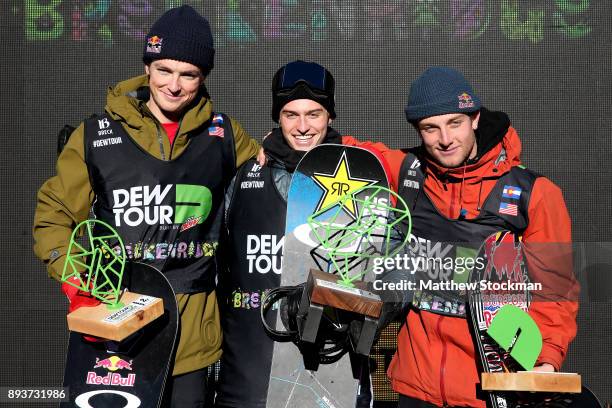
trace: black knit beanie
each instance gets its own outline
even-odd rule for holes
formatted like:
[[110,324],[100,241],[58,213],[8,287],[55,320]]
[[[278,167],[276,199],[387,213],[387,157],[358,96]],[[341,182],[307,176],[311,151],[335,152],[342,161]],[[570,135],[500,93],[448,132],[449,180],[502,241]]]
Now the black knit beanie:
[[205,76],[213,69],[215,53],[212,34],[209,22],[188,5],[184,5],[169,10],[162,15],[153,25],[145,40],[143,62],[148,65],[154,60],[163,59],[172,59],[197,65]]
[[335,99],[334,95],[335,87],[335,81],[331,73],[322,66],[316,63],[298,60],[289,63],[281,67],[274,76],[272,83],[272,93],[273,101],[271,115],[272,119],[278,123],[280,112],[285,105],[293,100],[302,99],[309,99],[319,103],[328,111],[331,119],[336,118],[335,107]]
[[406,118],[409,122],[413,123],[427,117],[452,113],[463,113],[468,114],[480,110],[481,106],[480,100],[473,90],[471,85],[459,71],[451,68],[438,66],[427,69],[412,83],[405,109]]

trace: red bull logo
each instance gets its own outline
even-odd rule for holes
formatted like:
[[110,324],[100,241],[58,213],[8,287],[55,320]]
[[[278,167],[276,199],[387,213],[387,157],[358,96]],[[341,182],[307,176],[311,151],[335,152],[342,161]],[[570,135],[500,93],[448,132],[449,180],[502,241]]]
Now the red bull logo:
[[492,272],[496,272],[497,281],[505,280],[504,277],[511,282],[523,282],[523,273],[524,257],[521,242],[514,239],[514,235],[506,232],[488,237],[485,242],[485,249],[486,267],[483,278],[485,280],[491,280]]
[[458,96],[459,103],[458,107],[461,109],[469,108],[473,108],[475,106],[471,96],[467,93],[465,93],[465,92]]
[[151,37],[147,38],[147,46],[146,51],[149,52],[156,53],[160,53],[163,40],[163,39],[155,35]]
[[93,368],[104,368],[112,372],[123,369],[132,371],[132,360],[128,361],[124,360],[117,356],[112,356],[101,360],[98,358],[96,358],[96,362]]
[[125,377],[114,371],[121,370],[127,370],[132,371],[132,364],[133,360],[127,361],[117,356],[111,356],[111,357],[103,359],[96,358],[96,362],[93,368],[103,368],[109,371],[105,376],[99,375],[93,371],[88,371],[86,379],[86,383],[92,385],[101,385],[114,386],[131,387],[135,384],[136,374],[129,374]]
[[128,374],[125,378],[118,373],[109,373],[105,376],[101,376],[92,371],[87,373],[86,384],[93,385],[122,386],[120,387],[133,387],[135,383],[136,374]]

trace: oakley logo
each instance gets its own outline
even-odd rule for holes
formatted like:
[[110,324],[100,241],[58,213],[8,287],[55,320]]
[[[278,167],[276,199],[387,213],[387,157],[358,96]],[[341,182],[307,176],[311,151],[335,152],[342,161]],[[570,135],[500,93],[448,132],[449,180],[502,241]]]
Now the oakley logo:
[[92,391],[84,393],[80,395],[75,399],[75,403],[78,407],[83,408],[95,408],[88,402],[93,396],[101,394],[117,394],[125,399],[125,403],[122,407],[116,406],[119,408],[138,408],[141,404],[141,400],[136,396],[127,392],[122,391],[110,390],[100,390],[96,391]]

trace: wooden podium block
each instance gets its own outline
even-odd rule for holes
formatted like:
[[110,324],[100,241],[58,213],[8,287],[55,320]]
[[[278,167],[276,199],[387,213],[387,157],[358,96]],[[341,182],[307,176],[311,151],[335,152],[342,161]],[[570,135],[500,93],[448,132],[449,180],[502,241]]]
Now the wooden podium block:
[[581,375],[573,373],[560,373],[525,371],[526,372],[502,373],[483,373],[481,378],[482,384],[482,389],[488,391],[519,391],[548,392],[581,393]]
[[121,341],[147,324],[164,314],[164,308],[162,299],[130,292],[124,292],[120,300],[124,306],[118,309],[110,310],[105,303],[92,307],[82,307],[67,315],[68,326],[69,330],[115,341]]
[[369,291],[365,282],[355,282],[355,287],[347,287],[338,283],[339,276],[314,269],[310,269],[308,283],[308,287],[311,291],[310,296],[310,301],[315,304],[326,305],[336,308],[375,318],[379,318],[382,308],[382,302],[379,296]]

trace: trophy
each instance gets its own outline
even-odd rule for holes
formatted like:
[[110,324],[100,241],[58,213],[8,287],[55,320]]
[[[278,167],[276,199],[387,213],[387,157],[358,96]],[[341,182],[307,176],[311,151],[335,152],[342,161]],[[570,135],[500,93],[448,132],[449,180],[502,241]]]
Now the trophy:
[[[99,220],[86,220],[77,225],[72,234],[62,274],[62,282],[72,286],[96,299],[96,306],[82,307],[68,314],[67,319],[69,330],[114,341],[121,341],[165,313],[162,299],[122,290],[125,264],[125,250],[122,239],[111,226]],[[83,236],[79,238],[80,231],[84,231]]]
[[[383,302],[378,294],[372,292],[364,276],[371,270],[370,260],[376,257],[392,257],[402,248],[409,236],[411,218],[406,204],[402,198],[387,188],[378,186],[367,186],[341,197],[338,201],[325,206],[308,217],[308,223],[324,252],[313,250],[313,257],[317,258],[317,264],[326,270],[311,269],[303,292],[297,316],[299,334],[303,342],[315,343],[320,322],[327,308],[344,311],[363,316],[363,323],[359,333],[351,340],[356,353],[368,356],[374,340],[382,308]],[[394,229],[401,223],[408,224],[408,233],[402,235],[403,241],[397,246],[394,242]],[[343,207],[355,210],[356,216],[346,222],[346,216],[343,220]],[[391,206],[390,199],[397,203]]]
[[487,330],[487,334],[509,354],[525,371],[496,373],[492,372],[482,374],[482,389],[493,391],[525,391],[581,393],[581,376],[575,373],[553,372],[540,372],[532,371],[535,362],[542,349],[542,336],[535,322],[523,309],[507,303],[499,309]]
[[[526,253],[521,237],[509,231],[502,231],[490,235],[481,247],[478,256],[482,261],[482,267],[474,268],[470,274],[470,282],[474,285],[468,294],[470,314],[468,322],[471,323],[482,368],[481,383],[482,390],[489,392],[491,406],[496,408],[532,405],[520,405],[546,400],[564,400],[571,401],[576,398],[584,398],[587,393],[583,391],[580,375],[572,373],[532,371],[541,352],[543,343],[541,332],[532,317],[527,313],[535,298],[548,301],[542,292],[540,279],[534,280],[527,270]],[[554,251],[556,256],[563,251]],[[543,292],[550,296],[550,292]],[[583,393],[579,396],[573,395]]]

